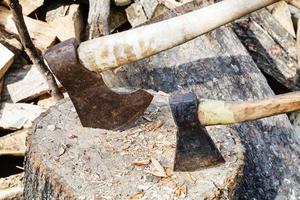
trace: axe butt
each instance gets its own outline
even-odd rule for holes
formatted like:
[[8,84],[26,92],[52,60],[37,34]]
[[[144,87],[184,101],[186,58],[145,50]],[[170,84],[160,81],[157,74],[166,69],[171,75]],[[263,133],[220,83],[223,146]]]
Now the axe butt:
[[247,121],[254,120],[279,114],[291,112],[295,111],[300,110],[300,92],[293,92],[285,94],[273,96],[267,99],[254,101],[247,101],[241,102],[227,101],[205,100],[199,100],[198,111],[198,117],[202,125],[212,125],[229,124],[242,122]]

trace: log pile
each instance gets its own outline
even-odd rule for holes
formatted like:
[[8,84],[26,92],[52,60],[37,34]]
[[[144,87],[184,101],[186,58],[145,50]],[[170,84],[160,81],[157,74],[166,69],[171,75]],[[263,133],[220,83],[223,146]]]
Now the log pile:
[[[196,199],[200,196],[204,199],[285,199],[300,198],[300,183],[299,179],[300,153],[300,113],[291,113],[289,118],[285,115],[229,126],[213,126],[208,130],[226,160],[226,164],[201,171],[186,173],[179,173],[172,170],[176,128],[172,120],[167,98],[171,94],[191,90],[205,98],[224,100],[238,100],[261,99],[276,94],[300,90],[299,64],[300,46],[299,9],[288,4],[298,5],[294,2],[282,1],[252,13],[226,25],[181,45],[144,59],[101,74],[110,87],[129,87],[142,88],[154,94],[155,98],[146,112],[130,129],[119,132],[82,128],[80,124],[74,108],[62,84],[56,80],[59,90],[64,95],[64,99],[59,101],[51,96],[51,88],[48,83],[25,51],[11,12],[8,1],[0,0],[0,172],[0,199],[61,199],[65,198],[108,199],[168,199],[173,198]],[[217,2],[213,0],[71,0],[62,1],[40,0],[20,0],[23,10],[23,16],[31,38],[40,56],[48,49],[70,38],[75,38],[81,42],[165,20]],[[25,166],[21,163],[26,155]]]

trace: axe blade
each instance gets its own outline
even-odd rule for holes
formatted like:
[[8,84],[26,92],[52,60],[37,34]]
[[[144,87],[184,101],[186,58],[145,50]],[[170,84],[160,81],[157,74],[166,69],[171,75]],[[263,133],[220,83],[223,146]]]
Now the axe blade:
[[193,93],[188,93],[186,94],[180,94],[174,95],[170,97],[170,104],[174,120],[178,128],[177,133],[177,139],[175,157],[174,167],[174,171],[194,171],[223,163],[226,162],[205,129],[205,127],[202,127],[199,121],[197,112],[198,108],[198,101],[196,95]]
[[108,87],[100,75],[90,71],[83,66],[79,61],[77,53],[78,42],[74,39],[69,39],[47,50],[44,57],[52,71],[65,88],[67,91],[73,103],[83,126],[92,128],[115,129],[123,128],[138,117],[142,115],[149,105],[152,100],[153,96],[145,91],[140,89],[129,93],[119,93],[115,92]]

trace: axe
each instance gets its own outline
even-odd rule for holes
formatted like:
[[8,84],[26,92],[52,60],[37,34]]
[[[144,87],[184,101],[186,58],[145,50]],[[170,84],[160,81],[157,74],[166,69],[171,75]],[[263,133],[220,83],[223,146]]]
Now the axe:
[[280,0],[225,0],[186,14],[153,24],[110,35],[83,42],[79,45],[74,38],[61,43],[46,51],[45,58],[49,66],[58,79],[66,89],[74,105],[83,126],[98,128],[113,129],[120,128],[132,121],[142,114],[150,103],[153,97],[143,90],[139,90],[128,93],[125,92],[121,93],[116,92],[107,87],[101,76],[96,74],[107,70],[111,70],[120,66],[126,64],[148,57],[181,44],[243,16]]
[[254,120],[279,114],[300,110],[300,92],[291,92],[286,94],[273,96],[263,100],[249,101],[223,101],[203,99],[197,99],[197,96],[193,93],[178,94],[171,96],[169,100],[173,118],[177,126],[177,141],[174,168],[175,171],[194,171],[196,170],[225,162],[224,159],[208,134],[204,126],[217,125],[223,125],[237,123]]

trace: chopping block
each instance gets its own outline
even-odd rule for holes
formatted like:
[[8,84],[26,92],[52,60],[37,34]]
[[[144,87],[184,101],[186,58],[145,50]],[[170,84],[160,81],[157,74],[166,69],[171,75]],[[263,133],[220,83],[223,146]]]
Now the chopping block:
[[173,172],[177,128],[172,118],[168,100],[169,95],[163,92],[153,93],[154,99],[146,111],[144,116],[137,121],[132,127],[123,131],[110,131],[102,129],[83,128],[70,99],[63,100],[60,104],[53,107],[36,121],[35,127],[29,137],[27,143],[29,149],[26,154],[25,199],[39,199],[52,196],[56,199],[125,199],[141,197],[156,199],[169,199],[175,196],[184,196],[191,199],[209,199],[224,196],[231,198],[236,187],[243,170],[244,160],[244,150],[240,142],[237,131],[228,127],[222,126],[209,127],[208,132],[219,149],[226,162],[217,166],[190,172]]

